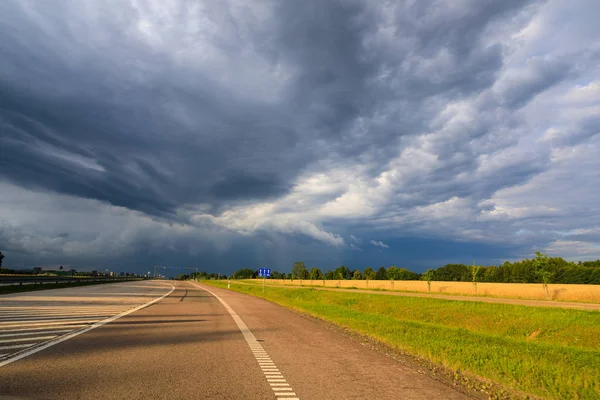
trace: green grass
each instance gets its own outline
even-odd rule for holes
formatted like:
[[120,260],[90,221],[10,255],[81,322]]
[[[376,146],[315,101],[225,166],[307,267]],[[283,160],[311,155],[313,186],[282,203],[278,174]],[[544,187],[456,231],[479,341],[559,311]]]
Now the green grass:
[[[600,312],[448,300],[427,298],[384,296],[373,294],[335,292],[310,289],[294,289],[267,287],[264,296],[261,287],[232,283],[231,288],[236,291],[262,297],[287,307],[301,311],[371,337],[398,349],[454,370],[465,371],[498,383],[507,388],[547,398],[567,399],[600,399]],[[220,287],[226,287],[225,283],[209,281],[205,282]]]

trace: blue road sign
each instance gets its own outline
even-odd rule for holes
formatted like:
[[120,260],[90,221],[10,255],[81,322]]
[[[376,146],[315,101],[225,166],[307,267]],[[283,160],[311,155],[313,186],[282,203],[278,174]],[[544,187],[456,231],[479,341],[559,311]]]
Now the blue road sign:
[[259,268],[258,271],[258,276],[261,277],[270,277],[271,271],[270,269],[266,268]]

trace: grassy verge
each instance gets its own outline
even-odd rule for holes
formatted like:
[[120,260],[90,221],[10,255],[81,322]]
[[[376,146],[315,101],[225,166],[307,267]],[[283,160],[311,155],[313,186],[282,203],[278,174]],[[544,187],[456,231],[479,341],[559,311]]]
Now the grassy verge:
[[41,284],[12,285],[0,286],[0,295],[7,294],[42,290],[55,289],[85,286],[111,283],[122,282],[124,281],[104,281],[88,282],[82,281],[84,282],[68,283],[56,283],[48,282]]
[[[333,292],[310,289],[292,289],[268,287],[263,296],[262,287],[232,283],[231,288],[236,291],[257,296],[322,319],[375,339],[400,350],[456,371],[464,371],[498,383],[509,389],[547,398],[568,399],[600,399],[600,313],[596,311],[527,307],[521,306],[411,297],[380,296],[373,294]],[[214,286],[225,287],[226,283],[206,281]]]

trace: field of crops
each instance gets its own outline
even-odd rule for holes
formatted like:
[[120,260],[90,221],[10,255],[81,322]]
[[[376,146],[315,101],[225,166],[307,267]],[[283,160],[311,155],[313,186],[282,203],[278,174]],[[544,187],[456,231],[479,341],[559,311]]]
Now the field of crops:
[[[264,296],[261,286],[232,283],[232,289],[240,292],[262,297],[279,304],[337,324],[380,341],[405,352],[457,371],[465,371],[500,384],[507,388],[546,398],[567,399],[600,399],[600,312],[539,307],[533,307],[413,297],[381,296],[376,294],[335,292],[310,289],[294,289],[282,287],[267,287]],[[206,282],[223,287],[225,283],[214,281]]]
[[[432,281],[430,286],[424,281],[358,280],[296,280],[269,279],[268,284],[314,286],[348,288],[392,290],[414,292],[429,292],[439,294],[456,294],[460,295],[516,298],[529,299],[546,299],[546,294],[542,284],[528,283],[486,283],[480,282],[475,285],[470,282],[460,282]],[[600,285],[568,284],[549,284],[547,296],[550,300],[567,301],[600,302]],[[251,281],[258,282],[260,278]]]

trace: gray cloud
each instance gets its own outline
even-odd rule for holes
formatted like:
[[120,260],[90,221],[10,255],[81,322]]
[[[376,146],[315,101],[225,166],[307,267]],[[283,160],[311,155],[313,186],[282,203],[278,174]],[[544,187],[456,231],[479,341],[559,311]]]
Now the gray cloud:
[[371,239],[369,243],[373,245],[374,246],[388,249],[389,247],[388,245],[384,243],[380,240],[378,241],[372,240]]
[[[199,246],[217,258],[221,241],[228,248],[257,245],[260,260],[268,260],[275,241],[297,249],[315,240],[340,252],[361,243],[354,235],[380,238],[391,244],[398,234],[492,243],[523,242],[522,251],[548,246],[579,228],[593,231],[599,222],[591,217],[598,164],[591,154],[598,148],[598,115],[596,91],[600,50],[597,44],[598,28],[589,18],[599,7],[592,1],[569,8],[567,2],[511,1],[328,2],[278,3],[199,3],[188,1],[127,3],[106,1],[85,6],[77,1],[54,4],[5,1],[0,19],[4,39],[0,54],[0,178],[5,186],[65,200],[69,205],[54,205],[51,212],[68,215],[68,207],[96,202],[85,221],[88,229],[74,231],[57,220],[48,221],[55,228],[43,231],[28,222],[36,213],[23,211],[18,198],[6,200],[4,211],[21,210],[3,223],[2,245],[15,253],[76,256],[76,250],[99,255],[106,246],[126,258],[149,247],[191,254]],[[578,192],[577,208],[545,192],[559,186],[567,193]],[[133,221],[122,246],[111,241],[123,221]],[[108,218],[105,229],[94,228],[95,222],[117,209],[128,218]],[[585,168],[587,180],[564,177]],[[36,209],[40,196],[30,195],[26,207]],[[570,240],[584,243],[588,232]],[[569,29],[580,20],[585,30]]]

